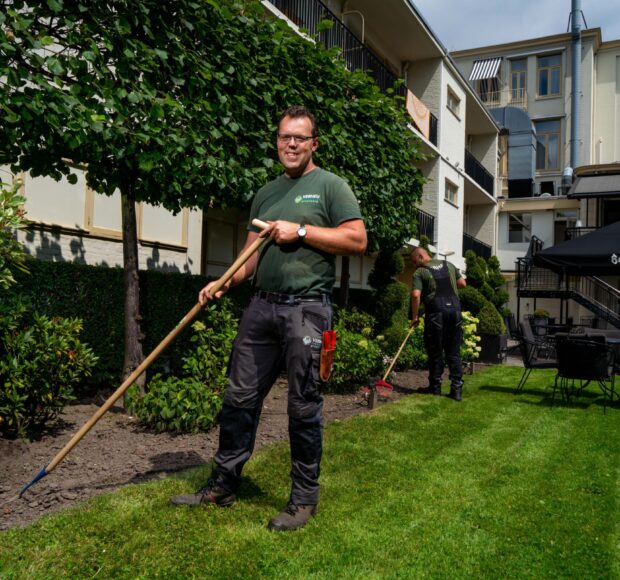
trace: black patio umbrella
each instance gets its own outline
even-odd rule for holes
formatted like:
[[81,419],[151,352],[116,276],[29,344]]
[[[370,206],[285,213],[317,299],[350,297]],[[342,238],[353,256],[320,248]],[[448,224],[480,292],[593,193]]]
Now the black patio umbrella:
[[533,258],[534,265],[569,275],[620,276],[620,220],[608,226],[596,230],[592,232],[537,252]]

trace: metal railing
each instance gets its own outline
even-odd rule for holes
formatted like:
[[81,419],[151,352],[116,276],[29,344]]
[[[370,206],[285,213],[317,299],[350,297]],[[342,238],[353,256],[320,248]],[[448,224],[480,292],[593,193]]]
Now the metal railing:
[[574,227],[572,228],[567,228],[565,231],[565,241],[573,239],[587,234],[597,230],[599,228],[593,227]]
[[[361,42],[349,28],[320,0],[268,0],[272,4],[298,26],[307,31],[309,35],[315,37],[328,48],[339,47],[341,51],[341,56],[350,70],[358,70],[369,71],[382,91],[393,88],[397,94],[404,97],[406,93],[406,87],[399,80],[373,52]],[[332,21],[333,25],[329,30],[318,32],[318,24],[326,20]]]
[[430,243],[434,243],[434,236],[435,216],[432,215],[420,209],[416,209],[417,214],[416,218],[417,224],[417,234],[418,238],[425,236],[429,239]]
[[494,179],[490,172],[486,170],[470,151],[466,149],[465,152],[465,170],[468,175],[486,191],[492,196],[494,192]]
[[537,237],[533,236],[526,256],[517,260],[517,275],[516,280],[518,296],[526,297],[569,298],[584,306],[600,318],[615,326],[620,328],[620,291],[597,277],[591,276],[565,276],[547,269],[532,265],[532,259],[536,252],[542,250],[542,243]]
[[482,257],[486,259],[490,258],[492,254],[492,246],[483,242],[472,236],[470,234],[464,233],[463,236],[463,255],[469,250],[473,250],[476,255]]
[[515,89],[506,88],[496,91],[480,91],[479,94],[480,98],[485,106],[490,109],[495,108],[509,106],[515,107],[527,110],[528,106],[528,99],[526,89]]

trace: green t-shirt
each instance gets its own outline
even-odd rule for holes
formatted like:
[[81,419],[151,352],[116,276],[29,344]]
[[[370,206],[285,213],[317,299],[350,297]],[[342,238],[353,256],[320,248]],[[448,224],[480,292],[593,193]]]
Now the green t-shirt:
[[[418,267],[415,272],[413,278],[413,289],[422,291],[422,301],[427,304],[434,299],[436,288],[436,283],[429,269],[440,268],[445,264],[443,260],[433,259],[422,267]],[[456,281],[462,277],[460,270],[448,261],[447,263],[451,284],[454,292],[458,297],[457,290],[457,286]]]
[[[359,205],[351,189],[344,180],[330,172],[317,168],[302,176],[294,179],[283,175],[270,182],[258,191],[252,203],[248,230],[259,232],[250,222],[256,218],[266,221],[282,220],[323,227],[335,227],[348,220],[361,219]],[[335,256],[312,247],[302,242],[279,245],[269,239],[261,249],[255,280],[257,288],[266,291],[300,295],[307,294],[331,293],[335,280]]]

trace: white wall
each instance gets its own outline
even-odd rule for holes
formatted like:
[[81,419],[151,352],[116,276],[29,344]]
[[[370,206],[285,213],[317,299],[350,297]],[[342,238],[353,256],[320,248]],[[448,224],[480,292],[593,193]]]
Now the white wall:
[[[26,198],[25,209],[27,218],[31,223],[29,229],[19,232],[18,238],[24,245],[27,252],[41,260],[73,262],[92,265],[119,266],[123,265],[120,195],[117,191],[111,196],[105,196],[94,192],[87,187],[84,172],[75,170],[78,179],[77,184],[73,185],[64,180],[58,182],[50,178],[22,175],[24,185],[21,192]],[[202,212],[185,210],[175,215],[160,207],[137,204],[140,269],[157,269],[165,271],[200,273],[200,259]]]

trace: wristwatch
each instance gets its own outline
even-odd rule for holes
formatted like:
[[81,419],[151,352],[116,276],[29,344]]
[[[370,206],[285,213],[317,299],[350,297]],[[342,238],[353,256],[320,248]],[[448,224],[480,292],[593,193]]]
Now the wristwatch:
[[305,226],[302,222],[297,230],[297,234],[300,241],[304,240],[307,234],[307,231]]

